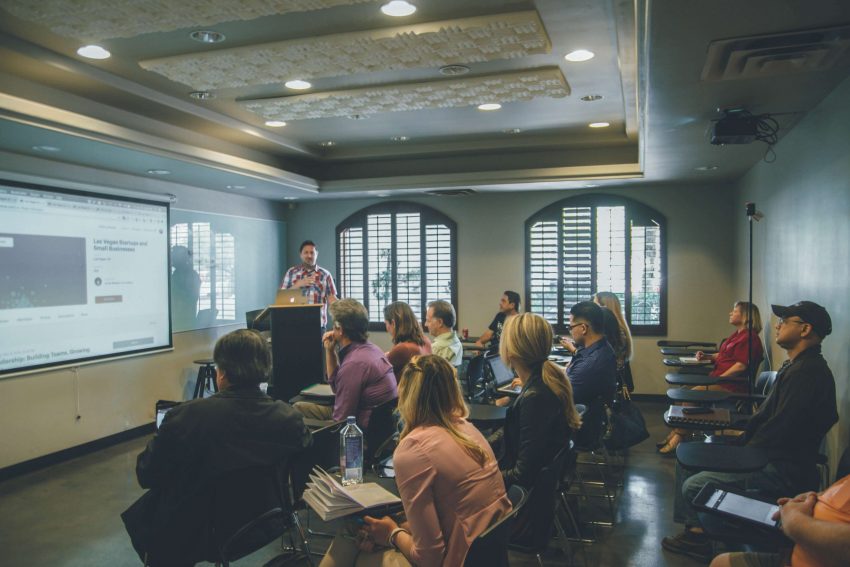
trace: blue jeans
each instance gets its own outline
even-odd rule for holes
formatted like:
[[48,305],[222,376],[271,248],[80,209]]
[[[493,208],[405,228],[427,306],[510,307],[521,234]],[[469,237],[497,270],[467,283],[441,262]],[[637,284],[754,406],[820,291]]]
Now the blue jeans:
[[676,468],[676,489],[674,501],[674,522],[684,523],[686,527],[699,527],[699,522],[697,514],[691,503],[703,486],[710,482],[728,485],[741,489],[758,491],[777,496],[795,496],[799,491],[794,482],[775,465],[771,462],[761,470],[748,473],[728,473],[690,470],[682,468],[678,462]]

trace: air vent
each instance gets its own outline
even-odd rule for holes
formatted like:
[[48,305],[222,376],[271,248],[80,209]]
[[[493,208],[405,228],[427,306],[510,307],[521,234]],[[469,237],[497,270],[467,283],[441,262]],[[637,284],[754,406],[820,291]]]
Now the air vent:
[[425,194],[433,196],[448,196],[452,197],[456,196],[473,195],[477,192],[470,188],[463,188],[461,189],[446,189],[425,191]]
[[713,81],[756,78],[824,70],[847,63],[850,55],[850,25],[748,37],[734,38],[714,41],[709,44],[706,62],[702,72],[702,81]]

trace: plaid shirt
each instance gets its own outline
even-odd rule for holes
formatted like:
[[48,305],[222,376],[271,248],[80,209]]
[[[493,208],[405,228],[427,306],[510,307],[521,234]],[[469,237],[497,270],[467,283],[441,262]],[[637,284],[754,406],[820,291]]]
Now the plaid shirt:
[[281,289],[289,289],[293,287],[295,283],[301,280],[311,280],[311,285],[301,288],[305,296],[311,297],[312,303],[317,304],[322,303],[322,326],[327,327],[327,310],[328,300],[331,295],[336,296],[337,292],[333,279],[329,271],[316,265],[315,267],[308,267],[303,264],[300,264],[291,268],[286,272],[281,285]]

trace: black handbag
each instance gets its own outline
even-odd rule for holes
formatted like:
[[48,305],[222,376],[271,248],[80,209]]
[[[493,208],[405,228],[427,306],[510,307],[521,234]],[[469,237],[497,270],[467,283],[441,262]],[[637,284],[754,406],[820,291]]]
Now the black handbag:
[[605,447],[610,450],[622,450],[638,444],[647,439],[650,435],[646,427],[645,421],[640,411],[632,402],[627,388],[623,387],[618,393],[617,399],[608,412],[608,427],[604,439]]

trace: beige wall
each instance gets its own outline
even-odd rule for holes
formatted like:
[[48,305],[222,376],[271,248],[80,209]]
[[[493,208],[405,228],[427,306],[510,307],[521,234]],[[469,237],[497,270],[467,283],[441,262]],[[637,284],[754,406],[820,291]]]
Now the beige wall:
[[[159,399],[178,400],[190,394],[197,370],[192,360],[210,357],[215,340],[221,335],[240,326],[227,326],[173,334],[174,349],[170,352],[80,366],[76,372],[66,369],[0,379],[0,468],[8,466],[118,433],[154,421],[154,402]],[[93,184],[129,190],[141,187],[147,192],[176,194],[179,199],[177,206],[187,209],[279,220],[281,209],[276,205],[260,200],[118,175],[38,160],[38,164],[26,163],[29,158],[0,155],[0,178],[27,180],[48,185],[67,186],[66,182],[52,181],[51,178],[81,183],[77,188],[98,189]],[[35,165],[43,178],[21,177],[24,167]],[[258,254],[263,249],[258,242]]]
[[[726,316],[735,297],[732,292],[733,235],[729,228],[731,216],[731,191],[721,187],[691,187],[678,185],[666,187],[636,187],[604,191],[631,197],[656,208],[666,216],[668,224],[669,338],[717,340],[730,334]],[[459,328],[469,328],[471,334],[479,334],[484,331],[497,310],[499,298],[505,289],[515,289],[524,297],[524,222],[535,212],[556,201],[580,193],[562,191],[525,193],[491,193],[460,197],[439,197],[410,199],[442,211],[458,224]],[[346,216],[378,200],[357,200],[301,204],[287,214],[289,258],[298,258],[298,244],[305,239],[315,240],[320,250],[319,263],[336,273],[335,228]],[[633,368],[639,393],[662,394],[666,391],[665,372],[655,343],[660,337],[638,337]],[[384,348],[390,343],[385,333],[372,333],[372,340]]]
[[[802,120],[776,147],[777,160],[771,164],[759,163],[740,181],[736,197],[736,216],[743,216],[743,202],[754,201],[766,217],[754,226],[754,302],[768,312],[770,304],[789,304],[803,299],[815,301],[828,309],[833,322],[833,333],[824,341],[823,352],[835,376],[840,416],[839,426],[833,429],[828,439],[829,456],[833,467],[850,440],[848,425],[850,418],[850,296],[847,289],[850,278],[850,137],[850,78],[844,82]],[[747,289],[747,253],[748,237],[746,226],[739,224],[736,247],[736,289],[744,295]],[[785,358],[784,351],[772,344],[773,364],[776,369]],[[774,331],[768,327],[767,342],[773,343]]]

